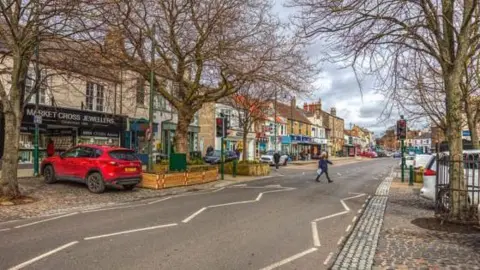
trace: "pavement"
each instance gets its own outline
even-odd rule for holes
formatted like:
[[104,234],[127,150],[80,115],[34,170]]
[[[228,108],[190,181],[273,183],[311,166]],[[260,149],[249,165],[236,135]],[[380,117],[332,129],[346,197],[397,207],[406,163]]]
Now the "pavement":
[[366,206],[367,198],[374,194],[381,180],[388,176],[395,162],[391,159],[376,159],[368,161],[335,165],[328,170],[335,183],[327,184],[325,177],[320,184],[314,181],[316,169],[315,164],[279,168],[272,177],[231,185],[215,186],[205,190],[153,198],[95,209],[81,208],[57,215],[0,223],[0,269],[230,269],[328,269],[334,262],[340,246],[344,243]]

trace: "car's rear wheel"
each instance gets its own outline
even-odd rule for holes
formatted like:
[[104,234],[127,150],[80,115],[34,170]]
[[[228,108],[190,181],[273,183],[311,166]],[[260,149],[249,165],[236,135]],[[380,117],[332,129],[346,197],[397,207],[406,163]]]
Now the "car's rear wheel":
[[43,171],[44,179],[45,183],[50,184],[56,182],[55,172],[53,166],[49,165],[46,165]]
[[90,174],[89,174],[86,181],[88,189],[93,193],[103,193],[106,187],[101,174],[97,172],[95,172]]
[[123,185],[123,188],[126,190],[133,190],[134,189],[136,185],[134,184],[131,184],[127,185]]

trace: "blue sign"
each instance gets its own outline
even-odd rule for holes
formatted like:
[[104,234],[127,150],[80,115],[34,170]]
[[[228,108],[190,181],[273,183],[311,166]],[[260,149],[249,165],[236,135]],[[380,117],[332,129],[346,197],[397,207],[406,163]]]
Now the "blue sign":
[[289,144],[291,143],[291,139],[290,136],[282,136],[281,138],[282,144]]
[[465,130],[462,132],[462,136],[466,137],[471,136],[470,131],[469,130]]

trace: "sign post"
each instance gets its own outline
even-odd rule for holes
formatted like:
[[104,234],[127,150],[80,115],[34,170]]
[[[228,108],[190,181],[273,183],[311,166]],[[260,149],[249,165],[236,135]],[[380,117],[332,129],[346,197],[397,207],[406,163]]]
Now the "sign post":
[[405,120],[403,115],[400,116],[401,119],[397,121],[397,137],[401,142],[401,182],[405,182],[405,170],[406,166],[405,157],[405,149],[404,140],[406,139],[407,131],[406,120]]
[[[35,177],[39,176],[39,125],[42,124],[42,117],[38,115],[35,115],[34,118],[35,129],[34,134],[34,153],[33,151],[34,157],[34,175]],[[38,106],[38,101],[39,97],[38,96],[38,91],[36,94],[36,103]]]

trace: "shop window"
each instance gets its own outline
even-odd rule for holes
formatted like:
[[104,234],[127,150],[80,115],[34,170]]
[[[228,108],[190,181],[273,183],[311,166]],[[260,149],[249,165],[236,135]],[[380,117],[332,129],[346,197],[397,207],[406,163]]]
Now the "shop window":
[[[31,94],[30,98],[28,99],[28,103],[35,103],[36,96],[35,95],[34,91],[36,75],[34,70],[32,69],[28,71],[27,76],[25,82],[25,100]],[[40,83],[38,91],[39,95],[39,104],[46,104],[46,100],[47,88],[48,87],[46,79],[46,70],[41,70],[40,75]]]
[[105,107],[104,105],[105,101],[105,95],[104,86],[96,83],[89,82],[87,83],[86,94],[86,109],[89,110],[104,111]]
[[137,78],[136,85],[136,104],[142,106],[146,105],[145,104],[145,80],[141,78]]

